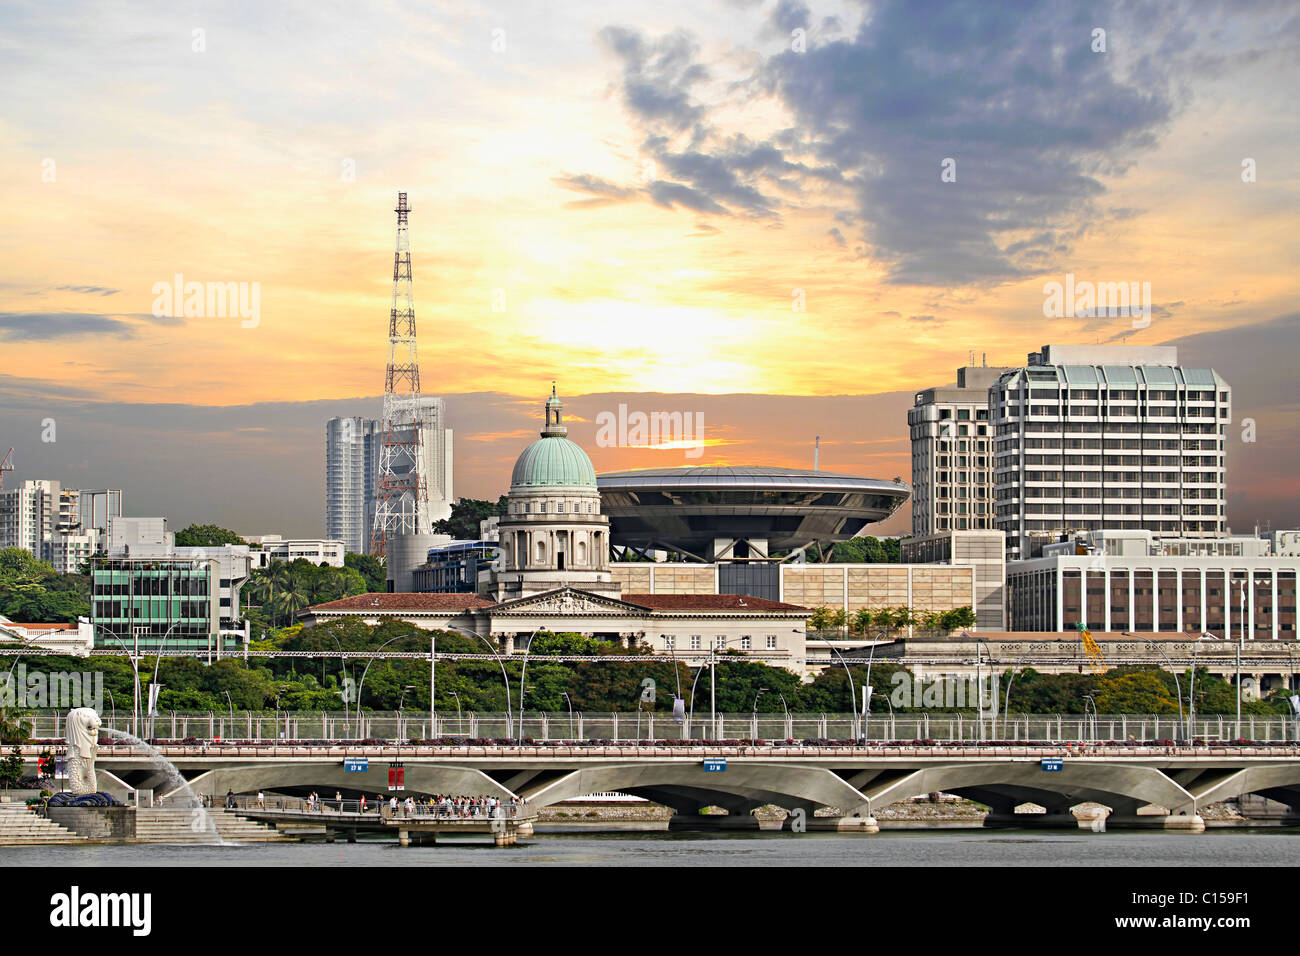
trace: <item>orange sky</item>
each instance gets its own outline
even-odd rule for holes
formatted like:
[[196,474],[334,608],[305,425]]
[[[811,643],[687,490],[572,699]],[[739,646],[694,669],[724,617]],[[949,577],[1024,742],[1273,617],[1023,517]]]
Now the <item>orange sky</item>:
[[[1156,316],[1127,342],[1146,345],[1265,322],[1294,308],[1297,250],[1296,64],[1272,8],[1247,18],[1146,25],[1117,5],[1064,15],[1050,4],[1011,15],[991,8],[964,12],[1008,33],[1000,49],[970,39],[955,49],[908,4],[653,3],[618,9],[578,1],[555,11],[456,3],[429,10],[361,5],[288,14],[251,7],[184,11],[21,8],[0,30],[0,75],[11,95],[0,115],[0,375],[92,401],[220,406],[370,396],[382,391],[396,192],[408,191],[423,383],[427,393],[499,392],[532,402],[555,376],[568,394],[668,392],[824,396],[902,391],[947,382],[971,352],[1008,365],[1045,342],[1098,342],[1124,335],[1129,319],[1044,319],[1044,282],[1064,278],[1150,282]],[[153,317],[154,286],[181,273],[187,281],[259,284],[257,327],[242,328],[239,316]],[[1090,17],[1111,25],[1109,60],[1084,60]],[[1009,273],[962,258],[983,243],[1016,267]],[[781,164],[761,168],[737,158],[754,146],[781,152]],[[941,96],[947,88],[975,126],[952,126]],[[1180,56],[1150,59],[1176,28],[1185,32]],[[940,182],[940,160],[957,157],[957,182]],[[807,53],[791,53],[791,27],[807,30]],[[1242,157],[1256,161],[1257,182],[1241,182]],[[1076,104],[1081,116],[1048,129]]]

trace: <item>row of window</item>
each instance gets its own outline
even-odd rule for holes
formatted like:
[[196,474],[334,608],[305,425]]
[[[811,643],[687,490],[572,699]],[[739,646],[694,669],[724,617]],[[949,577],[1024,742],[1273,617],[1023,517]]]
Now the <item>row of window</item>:
[[[689,640],[689,649],[695,651],[703,650],[703,637],[699,635],[690,635]],[[738,646],[740,650],[753,650],[752,636],[743,635],[738,638]],[[677,649],[677,639],[675,635],[662,635],[664,642],[664,649],[672,651]],[[714,638],[713,645],[716,650],[726,650],[728,646],[728,637],[724,635],[719,635]],[[777,650],[777,635],[765,635],[765,646],[767,650]]]
[[[561,514],[567,513],[578,514],[594,514],[596,510],[595,502],[582,502],[578,501],[570,502],[559,501],[555,503],[554,513]],[[534,512],[532,502],[516,503],[512,504],[512,512],[516,514],[547,514],[547,502],[536,502],[537,507]]]

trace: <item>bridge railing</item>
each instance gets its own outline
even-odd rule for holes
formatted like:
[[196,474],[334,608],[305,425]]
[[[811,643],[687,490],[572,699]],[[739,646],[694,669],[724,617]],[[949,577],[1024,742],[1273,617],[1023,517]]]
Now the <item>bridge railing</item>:
[[[514,740],[561,744],[683,741],[696,743],[731,740],[912,742],[917,741],[987,742],[997,740],[1032,742],[1091,741],[1181,741],[1190,738],[1209,743],[1241,739],[1270,743],[1290,743],[1300,740],[1300,724],[1289,716],[1245,715],[1239,725],[1233,715],[1197,716],[1190,727],[1175,714],[1115,715],[986,714],[982,719],[971,713],[940,712],[872,713],[865,722],[851,714],[696,713],[679,724],[665,712],[525,712],[521,736],[518,715],[483,713],[439,714],[432,723],[428,715],[365,712],[361,715],[323,712],[257,713],[161,712],[151,723],[143,717],[140,737],[176,743],[245,743],[274,746],[346,742],[398,744],[473,741],[483,744]],[[62,713],[46,711],[33,714],[33,740],[61,741],[65,734]],[[132,723],[130,711],[101,714],[105,728],[129,731]]]
[[347,816],[373,816],[376,820],[399,819],[490,821],[494,819],[516,819],[522,808],[506,803],[491,807],[481,803],[438,804],[430,805],[426,796],[415,798],[411,806],[406,806],[405,797],[399,798],[395,809],[387,798],[377,797],[364,802],[359,799],[326,797],[322,795],[318,801],[276,794],[265,794],[260,797],[245,795],[228,796],[218,799],[217,806],[238,811],[277,812],[318,816],[323,820]]

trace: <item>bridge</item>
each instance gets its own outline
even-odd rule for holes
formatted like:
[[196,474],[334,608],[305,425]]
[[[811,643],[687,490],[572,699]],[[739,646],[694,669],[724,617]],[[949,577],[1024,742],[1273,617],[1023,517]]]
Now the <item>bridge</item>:
[[489,835],[497,847],[514,846],[518,837],[532,836],[534,816],[504,805],[479,815],[459,815],[424,805],[418,805],[409,809],[400,804],[395,813],[382,800],[368,807],[356,800],[335,801],[325,798],[314,805],[305,800],[277,798],[259,800],[243,797],[226,803],[226,807],[241,817],[274,826],[279,830],[317,831],[324,834],[325,842],[332,844],[341,833],[349,843],[355,843],[358,833],[396,834],[400,847],[437,844],[439,835]]
[[[768,804],[799,812],[809,829],[875,832],[874,810],[927,792],[949,792],[991,807],[985,826],[1076,826],[1070,808],[1089,801],[1110,809],[1106,827],[1159,827],[1197,831],[1205,827],[1199,808],[1246,794],[1259,794],[1288,806],[1290,820],[1300,821],[1300,749],[1294,744],[1159,746],[1143,744],[799,744],[681,745],[663,741],[653,744],[372,745],[352,742],[283,746],[271,744],[161,744],[157,752],[179,770],[193,790],[218,802],[229,792],[382,794],[387,793],[389,764],[402,766],[406,795],[494,795],[508,804],[514,798],[530,811],[594,792],[617,791],[642,797],[675,810],[669,828],[725,827],[758,828],[751,811]],[[100,786],[124,798],[128,790],[152,790],[164,801],[183,786],[149,751],[119,743],[99,748]],[[1014,810],[1027,802],[1046,808],[1037,818]],[[24,747],[24,759],[34,764],[41,745]],[[722,807],[728,816],[702,816],[705,807]],[[364,758],[365,773],[349,769],[357,758]],[[814,814],[833,807],[833,817]]]

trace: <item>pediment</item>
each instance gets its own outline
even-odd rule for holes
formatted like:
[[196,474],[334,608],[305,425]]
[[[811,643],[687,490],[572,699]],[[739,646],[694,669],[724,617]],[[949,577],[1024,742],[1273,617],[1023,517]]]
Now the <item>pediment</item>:
[[645,609],[633,604],[574,588],[567,587],[498,604],[492,609],[492,613],[583,614],[589,613],[644,616]]

